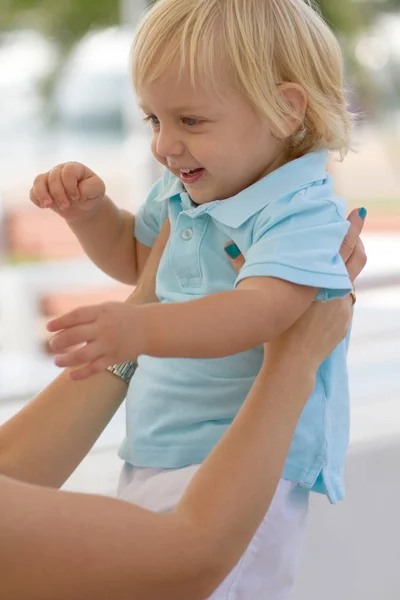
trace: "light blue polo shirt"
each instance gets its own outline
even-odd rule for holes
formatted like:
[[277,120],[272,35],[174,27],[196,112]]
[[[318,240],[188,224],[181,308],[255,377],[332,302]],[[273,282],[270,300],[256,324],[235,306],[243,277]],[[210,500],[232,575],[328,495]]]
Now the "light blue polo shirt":
[[[347,295],[352,287],[338,250],[349,226],[345,218],[345,202],[333,196],[333,179],[326,173],[327,151],[317,151],[288,163],[232,198],[196,206],[190,199],[181,182],[168,171],[153,188],[135,219],[135,236],[143,245],[152,246],[167,216],[171,223],[171,235],[159,267],[156,290],[161,303],[183,302],[225,290],[233,290],[239,281],[247,277],[272,276],[296,283],[320,288],[319,300]],[[139,467],[178,468],[203,461],[227,429],[244,401],[262,364],[263,348],[257,347],[239,354],[220,359],[171,359],[140,356],[137,370],[130,384],[127,396],[127,431],[119,455],[126,461]],[[344,497],[343,469],[349,434],[349,399],[346,360],[348,339],[345,339],[319,369],[314,390],[299,421],[284,470],[283,477],[327,495],[333,503]],[[246,258],[246,263],[237,276],[224,251],[224,244],[233,239]]]

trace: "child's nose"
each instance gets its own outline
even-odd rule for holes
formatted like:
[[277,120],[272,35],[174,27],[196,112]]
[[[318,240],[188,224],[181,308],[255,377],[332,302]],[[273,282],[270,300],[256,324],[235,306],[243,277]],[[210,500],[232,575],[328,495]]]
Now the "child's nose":
[[158,154],[165,158],[172,156],[178,155],[182,154],[184,147],[183,142],[180,137],[179,132],[171,129],[160,128],[157,138],[156,145],[156,150]]

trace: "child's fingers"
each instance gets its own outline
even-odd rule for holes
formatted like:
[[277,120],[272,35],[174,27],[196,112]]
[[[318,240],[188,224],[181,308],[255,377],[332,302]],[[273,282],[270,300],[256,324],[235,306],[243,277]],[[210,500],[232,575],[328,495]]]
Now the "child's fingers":
[[49,345],[51,351],[56,353],[63,352],[65,349],[79,344],[91,342],[95,336],[94,327],[90,324],[86,324],[73,327],[62,331],[58,333],[50,340]]
[[103,181],[97,176],[94,174],[85,179],[79,183],[79,193],[81,199],[89,199],[100,198],[105,195],[105,185]]
[[70,202],[67,196],[61,177],[61,171],[64,165],[60,165],[50,170],[48,177],[48,183],[49,191],[57,206],[61,210],[67,210],[70,206]]
[[61,171],[61,180],[67,195],[74,201],[78,202],[80,197],[79,189],[78,184],[84,175],[84,165],[77,163],[68,163],[64,165]]
[[73,371],[68,374],[71,380],[77,381],[85,379],[94,375],[101,372],[105,371],[109,365],[109,361],[104,357],[102,357],[89,364],[82,368]]
[[73,367],[85,365],[90,363],[104,356],[104,354],[96,343],[89,343],[83,347],[78,349],[73,350],[64,354],[57,355],[54,360],[55,364],[59,367]]
[[95,321],[97,317],[97,307],[90,306],[92,307],[82,307],[74,310],[67,314],[52,320],[47,324],[47,329],[51,332],[55,332],[70,328],[78,325],[82,325],[91,323]]
[[29,193],[29,194],[31,202],[40,208],[48,208],[46,207],[48,206],[44,207],[43,205],[36,196],[33,190],[33,188],[32,187]]
[[43,174],[36,177],[33,183],[32,188],[30,192],[30,197],[32,201],[39,206],[43,208],[47,208],[51,206],[53,202],[53,200],[50,194],[48,186],[47,178],[47,174]]
[[230,241],[225,245],[224,249],[228,257],[236,272],[239,272],[245,263],[245,260],[238,247],[234,242]]

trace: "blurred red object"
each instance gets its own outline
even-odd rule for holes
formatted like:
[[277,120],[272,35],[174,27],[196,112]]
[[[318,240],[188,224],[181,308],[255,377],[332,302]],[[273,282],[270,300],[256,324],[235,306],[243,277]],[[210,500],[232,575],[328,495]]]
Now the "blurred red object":
[[82,256],[83,252],[79,243],[65,222],[58,216],[50,210],[42,210],[35,208],[15,208],[6,212],[5,219],[6,253],[14,259],[28,260],[33,259],[40,260],[70,258]]

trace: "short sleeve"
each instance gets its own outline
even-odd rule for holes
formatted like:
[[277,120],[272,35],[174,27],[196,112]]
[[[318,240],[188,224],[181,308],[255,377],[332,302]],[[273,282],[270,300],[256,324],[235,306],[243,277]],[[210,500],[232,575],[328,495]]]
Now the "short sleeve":
[[312,197],[308,190],[303,190],[292,199],[290,203],[276,211],[271,207],[265,208],[258,216],[253,228],[253,242],[245,256],[246,261],[236,281],[236,285],[245,278],[263,276],[279,278],[297,284],[321,289],[316,299],[322,301],[347,295],[352,288],[345,265],[339,253],[342,242],[350,226],[344,215],[344,206],[335,199],[324,199]]
[[156,182],[152,188],[145,202],[140,207],[138,211],[135,215],[134,235],[137,240],[145,246],[152,247],[161,230],[163,224],[168,215],[168,198],[164,196],[164,192],[170,180],[170,175],[167,170],[163,177]]

